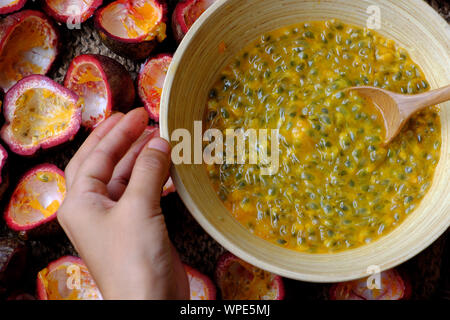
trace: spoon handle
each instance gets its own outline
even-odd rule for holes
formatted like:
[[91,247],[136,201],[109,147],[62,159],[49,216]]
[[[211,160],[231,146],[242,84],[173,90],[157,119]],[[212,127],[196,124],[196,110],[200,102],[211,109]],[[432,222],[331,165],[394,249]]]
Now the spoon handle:
[[450,85],[434,90],[420,94],[413,95],[405,97],[402,108],[405,111],[409,114],[415,113],[417,111],[426,107],[435,105],[450,100]]

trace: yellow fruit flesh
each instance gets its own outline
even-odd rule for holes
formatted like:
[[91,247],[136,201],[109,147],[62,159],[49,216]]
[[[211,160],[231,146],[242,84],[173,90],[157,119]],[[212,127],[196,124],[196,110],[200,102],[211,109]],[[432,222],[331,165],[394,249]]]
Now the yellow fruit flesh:
[[28,146],[34,146],[50,138],[55,137],[64,132],[68,127],[76,107],[73,103],[49,90],[44,88],[28,89],[20,96],[16,102],[16,107],[13,118],[11,122],[12,132],[15,138],[22,144]]
[[93,70],[90,68],[85,68],[85,71],[81,73],[77,80],[77,84],[83,84],[91,82],[97,82],[102,81],[102,78],[96,75],[94,75]]
[[9,89],[12,81],[16,82],[22,79],[25,75],[36,74],[43,74],[44,72],[41,66],[32,63],[25,55],[36,48],[41,48],[48,49],[46,41],[46,35],[50,32],[41,24],[39,25],[31,19],[30,19],[20,24],[12,33],[7,43],[0,56],[0,83],[1,87]]
[[274,284],[274,276],[270,273],[255,267],[243,261],[231,263],[227,270],[221,285],[223,299],[228,300],[274,300],[276,297],[276,288],[273,288]]
[[48,300],[80,300],[97,299],[102,298],[88,270],[84,265],[66,262],[50,272],[47,268],[40,271],[38,276],[43,284],[46,291]]
[[139,6],[134,6],[129,9],[129,12],[126,16],[122,21],[123,27],[127,30],[128,36],[130,39],[137,38],[143,35],[147,35],[146,36],[145,40],[150,40],[157,37],[160,42],[164,40],[166,36],[165,34],[166,28],[165,23],[157,23],[160,19],[160,14],[159,9],[155,8],[152,4],[146,2]]

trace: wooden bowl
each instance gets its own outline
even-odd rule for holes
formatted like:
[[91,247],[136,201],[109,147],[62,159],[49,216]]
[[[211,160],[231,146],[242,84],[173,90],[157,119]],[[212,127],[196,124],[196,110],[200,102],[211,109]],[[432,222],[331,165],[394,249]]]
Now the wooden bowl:
[[[175,55],[164,86],[161,108],[161,135],[168,140],[174,129],[185,128],[193,134],[194,120],[202,120],[209,90],[221,71],[241,48],[264,33],[275,29],[304,21],[321,20],[336,18],[348,24],[365,26],[369,16],[367,12],[369,6],[375,5],[380,8],[381,26],[378,32],[389,39],[393,39],[410,53],[413,60],[420,65],[433,88],[450,84],[450,29],[446,22],[422,0],[398,0],[394,1],[374,0],[245,0],[225,0],[217,2],[199,18],[182,42]],[[432,186],[418,207],[403,223],[390,233],[375,242],[355,249],[333,254],[308,254],[282,248],[251,234],[227,210],[221,202],[212,187],[203,164],[177,165],[171,171],[179,194],[196,220],[211,236],[232,253],[258,267],[289,278],[317,282],[331,282],[348,280],[367,276],[372,268],[383,270],[394,267],[412,257],[428,246],[450,226],[450,199],[449,195],[450,165],[449,149],[450,103],[441,105],[442,138],[441,157],[436,170]],[[224,42],[227,50],[222,51]]]

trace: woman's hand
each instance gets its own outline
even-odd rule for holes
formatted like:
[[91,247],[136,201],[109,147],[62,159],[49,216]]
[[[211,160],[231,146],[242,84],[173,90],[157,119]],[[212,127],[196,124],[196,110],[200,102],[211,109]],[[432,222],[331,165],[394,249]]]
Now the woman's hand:
[[167,179],[170,165],[170,146],[166,141],[145,131],[148,121],[147,112],[141,108],[132,111],[125,115],[119,113],[113,115],[96,128],[71,160],[66,169],[67,195],[58,212],[58,220],[88,268],[105,299],[189,299],[189,287],[184,269],[177,253],[169,239],[160,204],[161,190]]

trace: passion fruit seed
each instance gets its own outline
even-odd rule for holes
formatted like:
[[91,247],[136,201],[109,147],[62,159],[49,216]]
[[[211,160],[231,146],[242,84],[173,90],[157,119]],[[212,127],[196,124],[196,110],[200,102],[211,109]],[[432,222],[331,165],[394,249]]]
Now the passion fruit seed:
[[48,182],[49,180],[49,176],[47,174],[43,173],[39,173],[37,176],[40,181],[44,182]]

